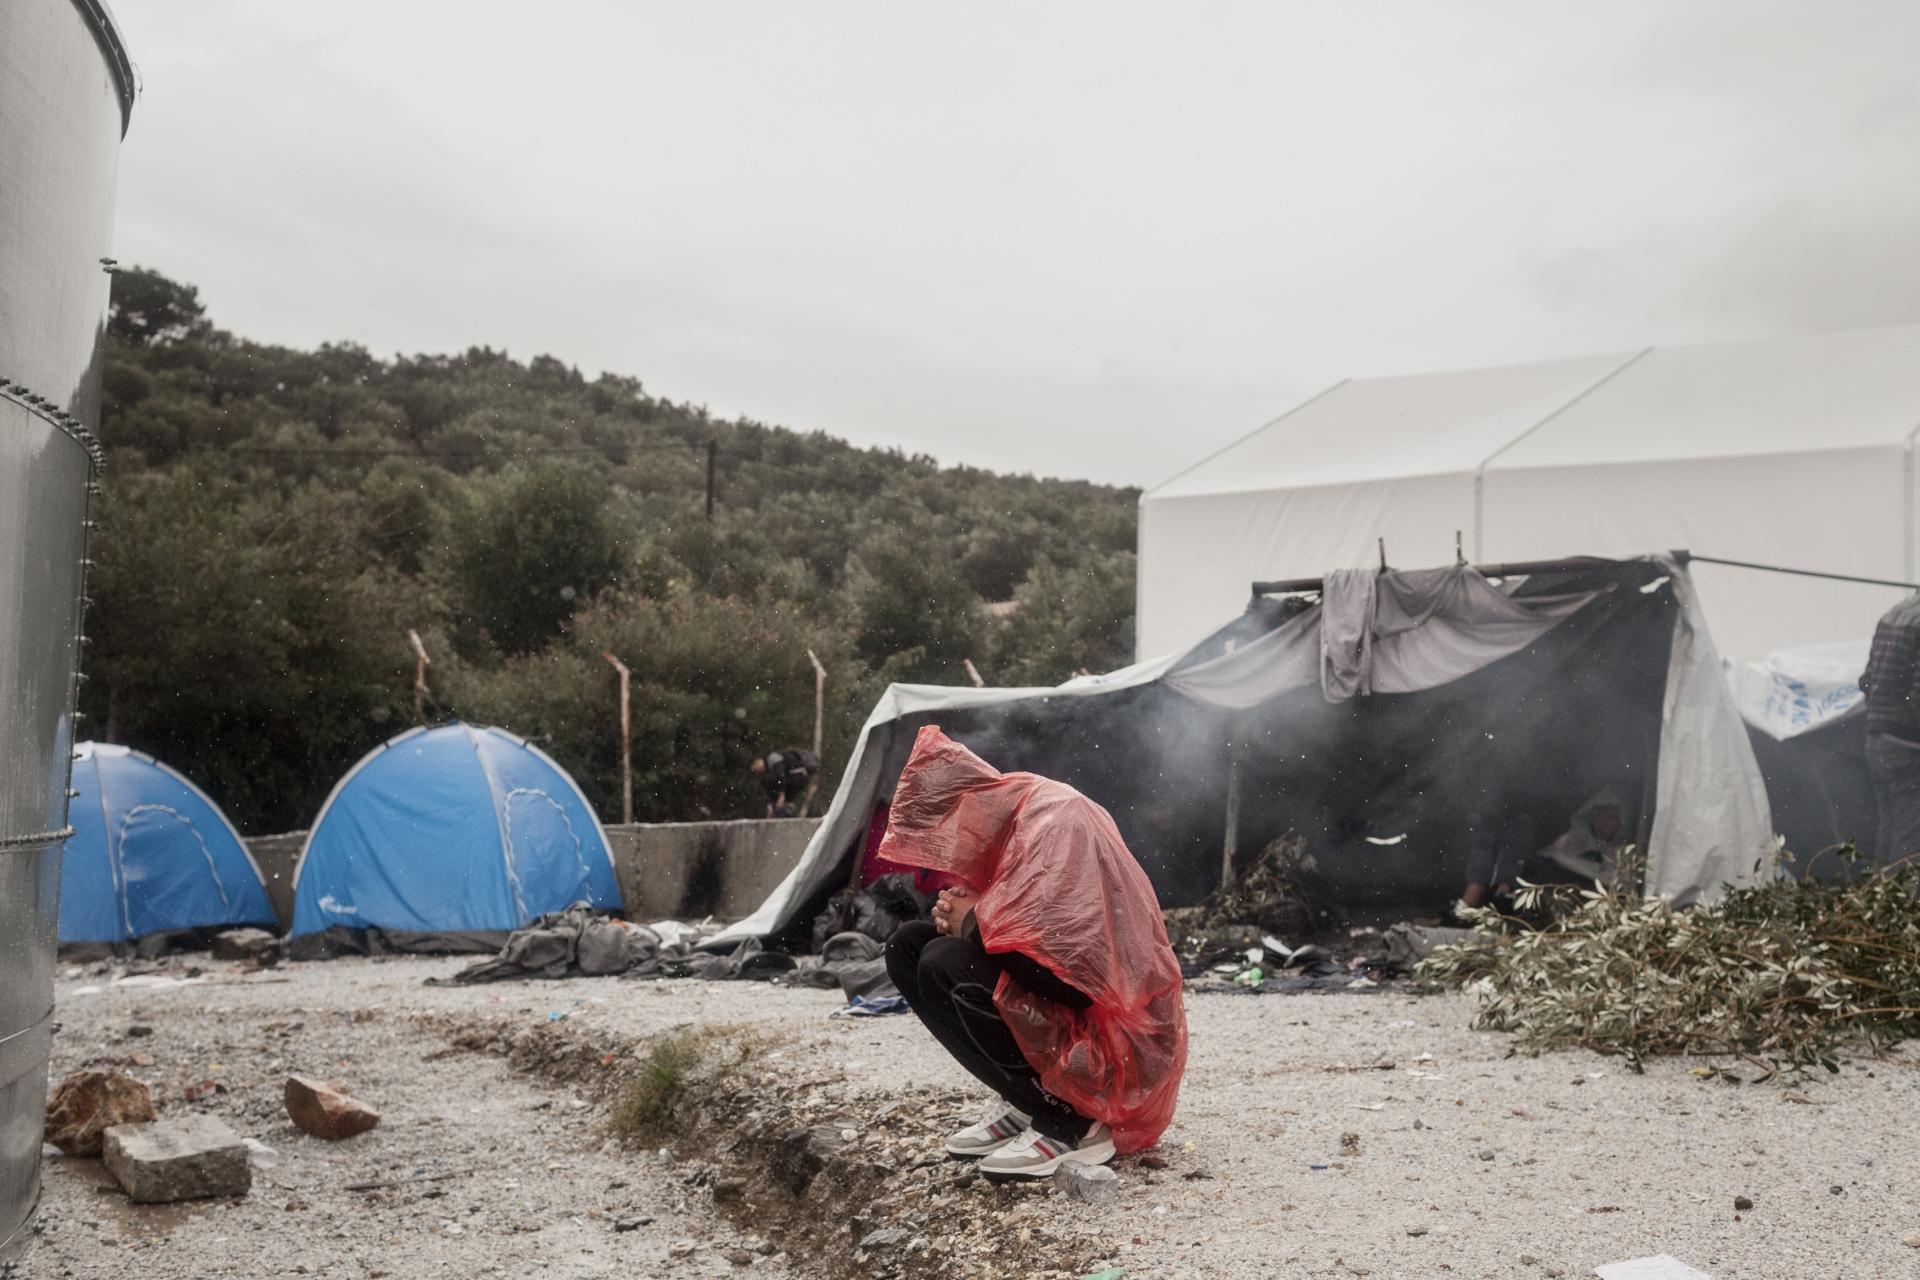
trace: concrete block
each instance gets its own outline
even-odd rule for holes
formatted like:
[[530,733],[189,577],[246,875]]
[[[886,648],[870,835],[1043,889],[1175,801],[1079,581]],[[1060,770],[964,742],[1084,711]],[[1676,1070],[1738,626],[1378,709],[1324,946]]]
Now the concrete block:
[[250,1189],[252,1176],[248,1149],[243,1140],[221,1121],[211,1116],[196,1115],[144,1124],[113,1126],[105,1132],[104,1159],[107,1168],[136,1203],[161,1203],[200,1198],[245,1195]]

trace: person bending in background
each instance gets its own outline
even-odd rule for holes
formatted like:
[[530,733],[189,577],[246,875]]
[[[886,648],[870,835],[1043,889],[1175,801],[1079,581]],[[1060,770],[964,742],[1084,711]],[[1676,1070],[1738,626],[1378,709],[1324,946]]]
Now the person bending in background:
[[766,815],[767,819],[798,817],[797,804],[818,766],[818,760],[811,751],[789,749],[784,751],[775,751],[753,759],[749,767],[759,780],[767,799]]
[[991,1113],[947,1139],[946,1150],[955,1158],[979,1158],[984,1175],[999,1180],[1040,1178],[1068,1163],[1100,1164],[1116,1154],[1151,1147],[1171,1120],[1187,1051],[1180,973],[1153,889],[1105,811],[1069,786],[1030,774],[1002,774],[932,726],[922,729],[896,791],[882,854],[892,862],[950,874],[960,885],[942,892],[932,921],[903,924],[886,944],[888,974],[926,1028],[962,1067],[1000,1095]]
[[1876,796],[1878,812],[1877,847],[1873,852],[1878,861],[1891,862],[1920,851],[1920,593],[1905,598],[1880,619],[1871,643],[1868,665],[1858,681],[1865,697],[1866,731],[1865,753]]

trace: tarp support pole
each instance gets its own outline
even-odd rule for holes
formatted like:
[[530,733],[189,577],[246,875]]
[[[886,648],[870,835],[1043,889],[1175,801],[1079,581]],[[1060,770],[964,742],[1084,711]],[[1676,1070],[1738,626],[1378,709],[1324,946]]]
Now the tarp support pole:
[[1237,746],[1230,746],[1225,815],[1225,830],[1222,852],[1222,869],[1220,885],[1223,889],[1233,882],[1233,868],[1236,854],[1240,800],[1240,755]]
[[[1567,559],[1487,564],[1474,567],[1483,577],[1492,578],[1585,570],[1605,565],[1626,563],[1617,559],[1589,557]],[[1324,588],[1324,577],[1271,581],[1256,581],[1251,585],[1254,596],[1320,591]],[[1682,566],[1695,559],[1705,560],[1681,549],[1668,553]],[[1766,569],[1771,566],[1746,566]]]
[[[1789,567],[1703,555],[1675,549],[1670,555],[1682,565],[1701,563],[1821,579],[1920,591],[1920,583]],[[1564,560],[1504,563],[1475,566],[1477,572],[1488,578],[1574,571],[1622,561],[1601,558],[1576,558]],[[1256,581],[1251,585],[1254,596],[1318,591],[1324,588],[1324,578],[1304,578],[1275,581]]]
[[1910,590],[1920,590],[1920,583],[1793,568],[1760,563],[1720,558],[1696,554],[1690,558],[1695,562],[1807,577],[1870,585],[1894,587]]
[[1914,436],[1911,432],[1908,437],[1903,455],[1903,492],[1902,497],[1903,519],[1903,575],[1909,578],[1915,577],[1915,512],[1914,508],[1915,452]]

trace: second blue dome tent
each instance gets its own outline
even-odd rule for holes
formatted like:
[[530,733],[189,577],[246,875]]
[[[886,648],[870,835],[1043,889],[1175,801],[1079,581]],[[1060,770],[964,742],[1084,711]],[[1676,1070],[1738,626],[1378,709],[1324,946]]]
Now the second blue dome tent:
[[309,834],[296,869],[292,940],[294,954],[303,956],[390,951],[489,952],[499,949],[511,931],[577,902],[617,911],[621,903],[610,848],[592,806],[566,771],[532,744],[501,729],[458,723],[404,732],[367,755],[336,785]]

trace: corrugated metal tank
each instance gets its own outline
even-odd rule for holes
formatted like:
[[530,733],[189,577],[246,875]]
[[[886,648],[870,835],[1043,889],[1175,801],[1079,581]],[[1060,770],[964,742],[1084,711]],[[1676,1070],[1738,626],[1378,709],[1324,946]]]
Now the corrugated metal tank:
[[0,0],[0,1259],[18,1242],[36,1201],[51,1032],[60,846],[66,820],[81,628],[88,502],[99,454],[89,429],[96,426],[109,278],[100,260],[108,254],[119,144],[131,109],[134,78],[111,17],[100,0]]

